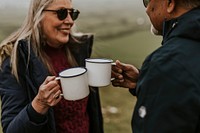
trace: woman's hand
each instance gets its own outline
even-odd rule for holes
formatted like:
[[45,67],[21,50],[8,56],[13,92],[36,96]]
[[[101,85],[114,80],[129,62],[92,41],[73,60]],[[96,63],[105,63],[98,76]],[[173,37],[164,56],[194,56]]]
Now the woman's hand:
[[114,64],[112,67],[112,78],[114,78],[113,82],[112,80],[112,85],[116,87],[135,88],[136,86],[136,85],[138,78],[139,74],[139,70],[135,67],[133,65],[121,63],[118,59],[115,66]]
[[60,101],[62,97],[60,96],[61,92],[60,88],[59,81],[55,80],[55,76],[48,76],[43,83],[39,88],[38,94],[36,96],[32,102],[32,105],[36,112],[40,113],[41,114],[45,114],[48,110],[50,107],[54,106]]

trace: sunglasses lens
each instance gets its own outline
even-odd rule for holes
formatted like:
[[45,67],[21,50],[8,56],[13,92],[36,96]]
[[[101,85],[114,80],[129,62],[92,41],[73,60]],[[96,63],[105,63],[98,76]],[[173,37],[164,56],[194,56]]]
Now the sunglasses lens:
[[68,13],[68,10],[66,9],[61,9],[57,11],[57,15],[59,20],[63,20],[67,17]]
[[[64,20],[68,15],[68,9],[61,9],[57,11],[57,15],[59,20]],[[78,11],[79,10],[73,9],[69,11],[70,17],[71,15],[72,20],[76,20],[77,19],[80,12]]]
[[70,11],[70,15],[72,19],[72,20],[76,20],[77,19],[80,12],[79,11],[74,9],[71,13]]

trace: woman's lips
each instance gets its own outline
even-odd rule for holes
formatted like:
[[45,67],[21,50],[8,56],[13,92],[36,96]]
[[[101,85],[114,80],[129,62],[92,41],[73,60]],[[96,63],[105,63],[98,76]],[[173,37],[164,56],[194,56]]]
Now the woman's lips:
[[68,28],[61,28],[63,29],[59,29],[62,33],[69,34],[70,33],[70,29]]

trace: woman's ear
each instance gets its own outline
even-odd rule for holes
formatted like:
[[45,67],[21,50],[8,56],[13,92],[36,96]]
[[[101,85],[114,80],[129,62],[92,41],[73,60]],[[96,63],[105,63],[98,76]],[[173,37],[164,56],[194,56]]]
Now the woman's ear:
[[172,13],[175,7],[175,0],[168,0],[168,4],[167,11],[169,14]]

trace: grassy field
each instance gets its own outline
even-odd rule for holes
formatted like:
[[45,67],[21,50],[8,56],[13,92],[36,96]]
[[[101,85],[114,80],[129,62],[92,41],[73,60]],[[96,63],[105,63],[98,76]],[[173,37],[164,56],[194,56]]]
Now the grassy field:
[[[133,64],[138,67],[140,67],[145,57],[155,49],[160,46],[160,42],[162,38],[153,36],[150,32],[146,30],[147,31],[139,31],[135,33],[122,37],[109,40],[101,40],[97,38],[95,41],[95,43],[92,56],[95,57],[110,58],[114,60],[118,59],[123,62]],[[104,123],[105,133],[131,133],[131,119],[134,108],[135,102],[136,102],[136,98],[131,95],[126,88],[117,88],[110,85],[111,86],[100,88],[101,100],[104,119]]]

